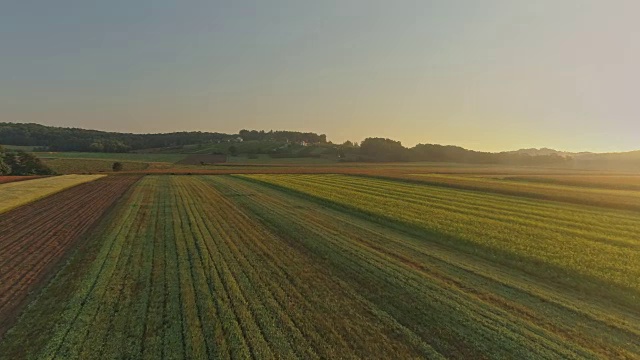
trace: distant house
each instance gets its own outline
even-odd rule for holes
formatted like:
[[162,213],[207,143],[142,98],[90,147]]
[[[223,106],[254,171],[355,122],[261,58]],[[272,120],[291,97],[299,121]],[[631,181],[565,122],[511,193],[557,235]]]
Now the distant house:
[[237,142],[243,142],[243,138],[242,137],[238,137],[234,140]]
[[299,144],[299,145],[304,146],[309,146],[309,143],[303,140],[304,141],[300,141]]

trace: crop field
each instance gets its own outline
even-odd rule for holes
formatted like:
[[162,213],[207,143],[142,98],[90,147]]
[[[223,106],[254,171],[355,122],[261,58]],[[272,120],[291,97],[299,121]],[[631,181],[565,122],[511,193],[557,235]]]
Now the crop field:
[[17,207],[37,200],[52,194],[75,186],[87,182],[95,180],[103,176],[101,175],[68,175],[62,176],[32,179],[25,181],[17,181],[0,184],[0,199],[3,199],[0,203],[0,214]]
[[[13,255],[1,258],[14,264],[0,267],[0,277],[38,281],[36,276],[15,273],[45,267],[42,258],[62,258],[61,253],[71,254],[37,295],[0,342],[0,359],[141,358],[151,359],[190,358],[640,358],[640,217],[638,212],[524,197],[359,176],[335,175],[244,175],[154,175],[142,177],[112,176],[65,191],[0,216],[0,227],[17,217],[33,219],[0,236],[0,254],[10,247]],[[114,206],[106,205],[85,223],[82,231],[68,237],[52,230],[46,237],[19,235],[28,232],[35,234],[50,221],[60,229],[76,229],[82,204],[99,202],[98,198],[110,199]],[[75,192],[65,203],[77,205],[53,208],[54,198]],[[111,180],[114,184],[80,194],[80,187],[100,186]]]
[[10,320],[31,291],[48,276],[49,270],[56,266],[68,251],[107,210],[139,177],[108,177],[76,186],[66,191],[59,192],[42,200],[0,215],[0,320],[0,337],[8,325]]

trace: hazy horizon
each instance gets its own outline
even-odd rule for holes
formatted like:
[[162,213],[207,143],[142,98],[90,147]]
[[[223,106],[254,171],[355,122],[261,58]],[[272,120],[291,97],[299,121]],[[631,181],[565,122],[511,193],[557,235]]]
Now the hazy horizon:
[[360,141],[367,137],[385,137],[401,141],[406,146],[424,143],[455,145],[479,151],[502,151],[544,147],[567,151],[617,152],[640,149],[640,113],[635,96],[640,78],[640,44],[637,40],[640,24],[636,21],[640,3],[623,0],[605,2],[592,0],[540,1],[533,3],[521,1],[333,1],[318,2],[284,1],[260,2],[188,1],[174,2],[167,0],[128,2],[121,0],[92,4],[77,0],[37,1],[10,2],[0,14],[0,49],[3,59],[0,69],[0,121],[38,123],[48,125],[136,133],[199,131],[234,133],[241,129],[309,131],[326,134],[331,142]]

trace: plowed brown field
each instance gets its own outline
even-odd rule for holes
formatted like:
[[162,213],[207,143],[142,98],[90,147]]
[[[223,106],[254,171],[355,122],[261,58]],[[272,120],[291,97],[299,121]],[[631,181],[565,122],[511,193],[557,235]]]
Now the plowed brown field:
[[106,212],[127,189],[138,180],[140,176],[113,176],[82,184],[0,215],[0,320],[0,339],[27,300],[28,294],[50,275],[51,271],[79,240]]

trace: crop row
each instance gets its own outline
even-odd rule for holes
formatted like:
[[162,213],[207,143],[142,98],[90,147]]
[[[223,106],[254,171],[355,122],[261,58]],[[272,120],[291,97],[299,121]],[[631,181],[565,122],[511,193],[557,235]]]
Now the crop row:
[[571,285],[598,290],[601,284],[610,284],[636,292],[640,290],[640,245],[637,235],[640,231],[640,223],[636,213],[576,206],[490,194],[384,180],[335,175],[242,175],[249,178],[313,196],[320,199],[379,218],[410,226],[427,233],[429,239],[520,268],[534,274]]
[[50,271],[73,247],[77,242],[98,220],[107,210],[139,177],[109,177],[82,184],[58,193],[36,202],[26,205],[0,215],[0,289],[0,318],[4,319],[0,328],[0,336],[20,309],[29,293],[48,277]]

